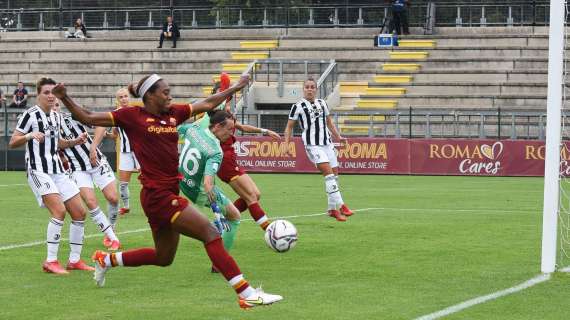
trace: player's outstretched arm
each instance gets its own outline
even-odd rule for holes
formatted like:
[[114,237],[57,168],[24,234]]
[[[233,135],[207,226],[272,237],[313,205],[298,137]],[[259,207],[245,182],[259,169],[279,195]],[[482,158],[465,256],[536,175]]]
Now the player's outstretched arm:
[[106,112],[92,112],[78,105],[73,101],[71,97],[67,95],[66,89],[64,83],[59,83],[52,89],[52,93],[64,104],[71,113],[75,119],[84,124],[95,126],[111,127],[114,126],[112,118],[110,114]]
[[238,130],[239,130],[243,132],[250,133],[260,133],[263,135],[267,135],[273,138],[274,139],[279,140],[282,138],[277,133],[271,130],[263,128],[255,127],[256,126],[246,125],[238,122],[237,121],[235,125]]
[[288,143],[291,137],[296,120],[288,120],[285,130],[284,135],[286,145]]
[[222,92],[217,93],[211,96],[192,105],[192,110],[193,114],[197,114],[209,111],[220,105],[223,102],[229,97],[243,88],[249,83],[249,74],[242,74],[239,81],[234,85],[226,90]]
[[340,142],[341,140],[345,140],[339,133],[335,125],[332,120],[332,118],[330,115],[326,117],[327,126],[334,138],[335,138]]

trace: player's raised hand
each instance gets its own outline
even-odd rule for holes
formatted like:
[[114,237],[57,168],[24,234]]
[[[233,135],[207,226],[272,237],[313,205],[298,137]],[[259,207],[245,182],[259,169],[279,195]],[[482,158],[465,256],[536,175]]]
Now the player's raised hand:
[[54,88],[53,86],[52,93],[59,99],[61,99],[66,96],[67,92],[66,93],[66,88],[64,84],[65,83],[58,83]]
[[240,78],[235,87],[240,90],[242,89],[249,84],[250,80],[250,77],[248,73],[243,73],[240,77]]
[[268,129],[267,131],[267,135],[271,137],[276,140],[281,140],[281,136],[275,132],[271,130]]

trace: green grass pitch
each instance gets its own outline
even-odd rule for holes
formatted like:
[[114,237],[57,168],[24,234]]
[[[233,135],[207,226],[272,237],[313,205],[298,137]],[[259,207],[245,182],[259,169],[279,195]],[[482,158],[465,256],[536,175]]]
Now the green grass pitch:
[[[220,275],[209,274],[210,265],[200,242],[181,238],[175,262],[169,267],[116,268],[109,271],[105,288],[97,288],[88,273],[76,271],[68,276],[56,276],[40,271],[46,250],[44,244],[13,248],[7,246],[45,241],[48,212],[38,207],[22,172],[0,173],[0,319],[288,319],[413,319],[470,299],[514,286],[539,274],[542,213],[542,178],[428,177],[402,176],[341,176],[340,182],[345,202],[358,212],[344,224],[327,217],[313,214],[325,212],[326,206],[323,179],[317,175],[252,175],[262,192],[262,205],[271,217],[285,216],[299,228],[299,242],[292,251],[284,254],[272,253],[263,240],[263,233],[245,212],[233,254],[246,277],[254,286],[262,285],[266,291],[283,295],[285,300],[272,306],[245,311],[239,309],[235,294]],[[445,319],[569,319],[570,275],[555,274],[553,279],[518,293],[479,305],[451,315]],[[118,231],[125,249],[152,245],[152,238],[138,200],[139,184],[134,179],[131,191],[132,212],[118,220]],[[92,222],[88,221],[83,256],[87,260],[94,250],[102,248],[102,238]],[[59,256],[62,263],[67,262],[68,241],[62,241]],[[67,216],[62,236],[67,238],[69,220]]]

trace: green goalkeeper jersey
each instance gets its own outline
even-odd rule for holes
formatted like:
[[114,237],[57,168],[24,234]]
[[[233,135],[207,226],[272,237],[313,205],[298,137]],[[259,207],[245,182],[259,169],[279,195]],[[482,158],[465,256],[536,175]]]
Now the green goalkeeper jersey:
[[183,175],[183,179],[180,183],[181,191],[192,201],[197,204],[202,204],[205,196],[203,182],[205,176],[215,176],[220,167],[223,158],[223,154],[221,149],[219,140],[213,135],[209,129],[204,129],[198,124],[183,124],[178,127],[178,131],[180,139],[183,144],[179,162],[179,172]]

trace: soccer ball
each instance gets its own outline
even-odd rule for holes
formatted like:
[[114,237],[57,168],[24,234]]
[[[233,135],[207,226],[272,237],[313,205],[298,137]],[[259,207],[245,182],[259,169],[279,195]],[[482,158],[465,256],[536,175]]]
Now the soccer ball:
[[271,223],[267,228],[265,232],[265,240],[268,246],[275,251],[281,253],[286,252],[295,247],[296,243],[298,239],[297,231],[294,225],[290,222],[286,220],[276,220]]

